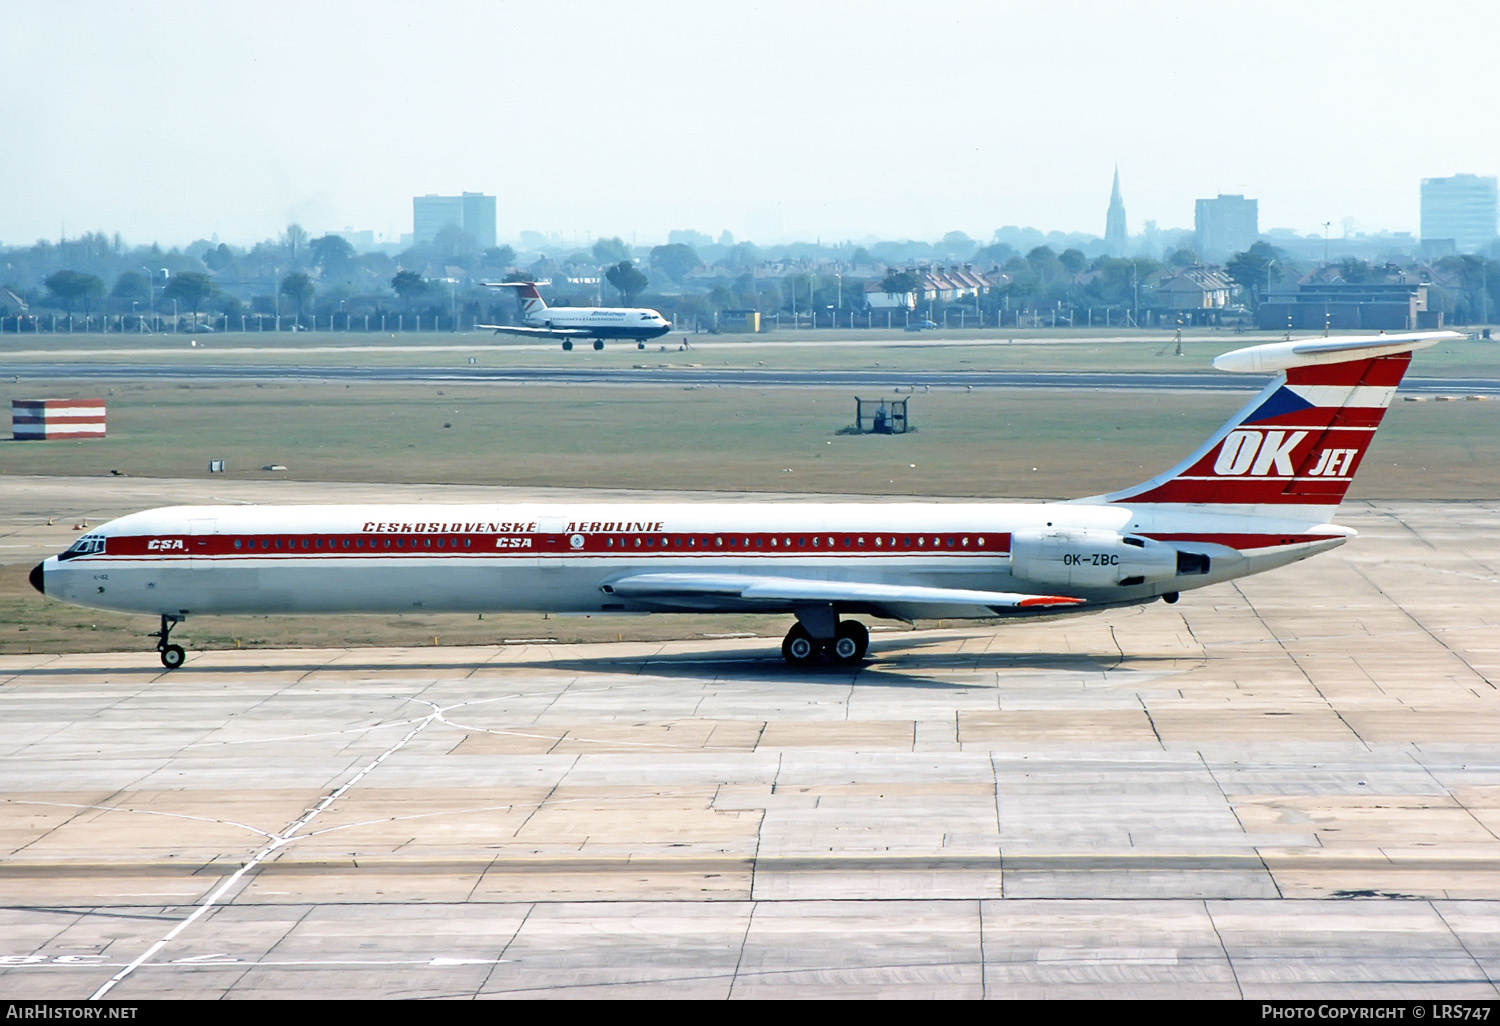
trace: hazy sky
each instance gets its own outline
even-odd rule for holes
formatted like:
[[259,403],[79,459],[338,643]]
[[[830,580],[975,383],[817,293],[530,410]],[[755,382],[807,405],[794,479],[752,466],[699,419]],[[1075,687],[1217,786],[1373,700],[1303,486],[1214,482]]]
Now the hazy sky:
[[1006,224],[1102,234],[1113,168],[1118,162],[1132,234],[1150,218],[1163,227],[1191,227],[1194,198],[1239,192],[1260,200],[1260,227],[1320,231],[1418,230],[1419,179],[1462,172],[1500,175],[1500,134],[1489,74],[1500,29],[1500,6],[1490,2],[1071,2],[820,0],[719,3],[634,0],[387,2],[8,0],[0,42],[0,245],[98,230],[171,246],[214,233],[237,245],[275,236],[292,220],[316,234],[349,226],[393,234],[411,231],[412,195],[474,191],[497,195],[501,239],[529,229],[657,242],[673,227],[753,238],[933,237],[957,228],[983,240]]

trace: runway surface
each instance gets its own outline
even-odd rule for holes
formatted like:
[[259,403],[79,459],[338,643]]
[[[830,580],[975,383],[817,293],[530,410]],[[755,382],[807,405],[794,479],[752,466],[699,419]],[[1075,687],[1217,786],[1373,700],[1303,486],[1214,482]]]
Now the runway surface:
[[[399,367],[298,364],[132,364],[79,360],[0,365],[0,376],[20,381],[67,381],[92,382],[163,380],[212,382],[235,381],[331,381],[381,383],[443,382],[447,383],[688,387],[751,387],[1021,389],[1201,390],[1253,393],[1265,384],[1261,379],[1232,374],[1204,373],[1003,372],[979,370],[944,371],[858,370],[790,370],[644,366],[512,367]],[[1477,377],[1453,378],[1409,377],[1402,382],[1402,393],[1456,395],[1500,395],[1500,379]]]
[[[191,653],[186,668],[167,676],[151,652],[0,657],[0,998],[447,996],[1496,998],[1500,971],[1500,509],[1493,503],[1366,502],[1340,513],[1361,535],[1331,555],[1164,605],[1050,623],[876,632],[864,668],[796,672],[781,665],[775,638],[568,646]],[[27,503],[46,490],[89,485],[36,480],[30,499],[0,501],[7,561],[29,559],[44,537],[25,523]]]

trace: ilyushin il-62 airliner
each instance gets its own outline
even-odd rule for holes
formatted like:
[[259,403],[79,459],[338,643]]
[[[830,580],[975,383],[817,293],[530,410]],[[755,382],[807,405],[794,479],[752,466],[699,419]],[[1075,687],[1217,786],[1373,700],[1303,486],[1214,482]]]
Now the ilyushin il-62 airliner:
[[168,669],[182,665],[185,650],[169,641],[172,628],[190,615],[542,611],[558,613],[669,612],[791,614],[795,619],[781,646],[787,663],[856,663],[866,655],[869,632],[852,614],[900,620],[1058,616],[1142,604],[1286,565],[1344,544],[1355,532],[1331,521],[1416,350],[1457,334],[1442,332],[1282,341],[1229,352],[1213,362],[1221,370],[1276,374],[1264,390],[1178,466],[1143,483],[1108,494],[1058,503],[616,503],[174,507],[129,514],[82,535],[70,549],[35,566],[29,579],[38,591],[66,602],[160,617],[157,650]]
[[605,339],[630,340],[643,345],[644,341],[660,337],[671,330],[672,326],[657,310],[644,308],[569,307],[548,307],[534,282],[483,283],[486,288],[515,288],[524,325],[476,325],[480,329],[536,337],[561,339],[563,350],[571,350],[575,340],[594,338],[595,350],[603,349]]

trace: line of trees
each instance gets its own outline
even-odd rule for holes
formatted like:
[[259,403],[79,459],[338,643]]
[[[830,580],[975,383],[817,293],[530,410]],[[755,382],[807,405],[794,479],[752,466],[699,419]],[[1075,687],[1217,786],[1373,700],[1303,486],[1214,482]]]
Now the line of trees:
[[[467,234],[453,227],[399,254],[361,253],[339,235],[312,236],[294,223],[278,238],[244,249],[206,241],[166,252],[155,246],[126,248],[119,237],[96,233],[56,244],[41,242],[24,249],[0,250],[0,318],[26,308],[119,316],[172,303],[194,317],[284,316],[327,318],[400,314],[502,323],[515,316],[513,299],[478,286],[483,280],[550,280],[546,297],[551,305],[654,305],[678,323],[709,322],[724,309],[752,309],[766,316],[863,312],[865,283],[875,280],[886,293],[906,294],[920,284],[912,264],[880,258],[902,250],[899,244],[821,247],[804,244],[763,249],[725,234],[716,242],[695,232],[675,232],[664,246],[634,247],[615,236],[559,257],[537,254],[523,265],[512,246],[482,248]],[[1160,258],[1091,256],[1078,246],[1035,245],[1020,252],[1000,230],[987,246],[957,232],[922,247],[965,255],[963,263],[988,273],[997,284],[982,296],[922,304],[922,315],[940,318],[946,310],[978,313],[988,324],[1021,311],[1070,318],[1085,310],[1140,310],[1156,278],[1200,263],[1192,248],[1180,245]],[[1500,262],[1466,254],[1423,264],[1375,264],[1347,257],[1319,273],[1347,281],[1432,280],[1428,303],[1454,324],[1487,319],[1500,309]],[[1223,269],[1239,288],[1237,301],[1253,312],[1269,290],[1316,270],[1263,240],[1227,260]]]

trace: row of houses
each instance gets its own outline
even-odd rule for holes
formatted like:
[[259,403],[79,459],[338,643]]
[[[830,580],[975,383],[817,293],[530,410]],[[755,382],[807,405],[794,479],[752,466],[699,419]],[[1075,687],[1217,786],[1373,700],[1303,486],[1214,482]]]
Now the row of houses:
[[[872,309],[916,309],[932,304],[952,303],[971,298],[982,298],[992,290],[1010,285],[1010,276],[999,270],[980,271],[967,264],[960,268],[937,267],[908,268],[904,277],[917,283],[907,291],[889,291],[888,279],[871,281],[865,287],[865,303]],[[1141,294],[1149,307],[1196,313],[1198,317],[1211,318],[1232,306],[1237,286],[1220,267],[1196,266],[1176,271],[1160,271],[1141,281]],[[1073,280],[1082,287],[1095,272],[1085,272]]]
[[[1374,283],[1350,283],[1325,271],[1276,288],[1262,298],[1254,314],[1258,327],[1265,329],[1317,330],[1326,328],[1364,330],[1417,330],[1443,327],[1443,312],[1428,308],[1428,282],[1389,281]],[[1132,304],[1142,323],[1214,324],[1230,321],[1243,324],[1250,316],[1238,286],[1222,267],[1199,265],[1172,270],[1166,268],[1142,279]],[[1000,270],[979,271],[966,264],[961,268],[908,268],[903,281],[917,283],[907,291],[893,292],[888,289],[889,278],[868,283],[865,288],[866,305],[873,310],[907,310],[977,298],[1009,284],[1010,278]],[[1074,282],[1083,286],[1091,272],[1084,272]]]
[[906,275],[917,283],[910,290],[898,292],[888,291],[884,280],[871,280],[865,286],[865,304],[872,310],[905,309],[911,310],[934,303],[948,303],[985,296],[992,289],[1003,287],[1011,282],[1009,276],[1000,270],[980,271],[965,263],[962,268],[938,266],[907,269]]

